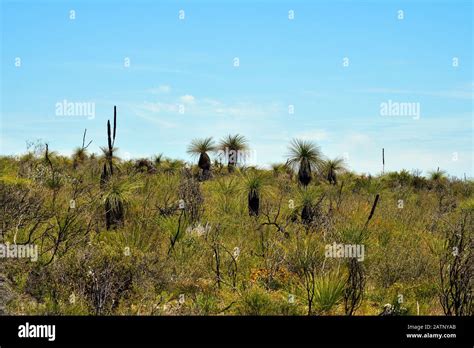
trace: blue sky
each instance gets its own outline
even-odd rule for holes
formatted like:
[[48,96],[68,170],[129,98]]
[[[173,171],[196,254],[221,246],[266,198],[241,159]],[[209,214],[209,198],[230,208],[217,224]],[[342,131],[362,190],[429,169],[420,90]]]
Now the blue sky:
[[[353,171],[377,173],[381,171],[381,149],[386,148],[386,170],[419,169],[425,172],[440,167],[452,175],[473,177],[473,6],[471,1],[265,1],[31,1],[1,0],[1,154],[25,153],[27,140],[43,139],[57,152],[68,154],[81,143],[84,127],[93,141],[89,149],[94,153],[106,144],[106,120],[112,116],[113,104],[118,106],[118,127],[116,144],[122,157],[139,157],[162,153],[169,157],[191,160],[185,150],[192,138],[211,136],[218,139],[229,133],[240,133],[247,137],[260,165],[285,161],[288,144],[293,137],[316,141],[328,157],[344,156]],[[63,101],[95,103],[95,117],[56,115],[56,104]],[[420,115],[380,115],[381,103],[417,103]],[[294,20],[288,18],[290,9],[294,11]],[[234,58],[238,58],[241,65],[234,67]],[[184,10],[184,19],[179,18],[179,10]],[[294,114],[289,113],[289,105],[294,105]],[[348,58],[349,66],[343,66],[344,58]],[[71,10],[75,11],[75,19],[70,18]],[[458,65],[453,67],[453,58],[457,58]],[[130,66],[124,66],[128,57]]]

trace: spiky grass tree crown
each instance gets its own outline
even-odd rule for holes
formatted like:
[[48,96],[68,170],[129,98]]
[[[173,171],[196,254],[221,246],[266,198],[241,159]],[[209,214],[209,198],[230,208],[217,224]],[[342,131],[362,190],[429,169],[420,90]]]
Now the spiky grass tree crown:
[[211,136],[207,138],[199,139],[194,139],[188,147],[188,153],[194,156],[199,156],[198,165],[199,168],[206,172],[210,170],[211,165],[211,161],[209,156],[207,152],[214,151],[216,147]]
[[333,309],[343,298],[343,296],[345,281],[343,277],[337,273],[324,275],[315,279],[314,284],[314,299],[317,310],[323,313],[327,313]]
[[88,153],[86,149],[82,147],[78,147],[76,148],[75,148],[73,153],[72,158],[77,160],[80,161],[87,159],[88,155]]
[[290,144],[289,149],[288,158],[288,164],[292,166],[299,166],[302,161],[307,161],[311,166],[312,170],[319,168],[323,162],[323,156],[321,151],[318,145],[313,142],[299,139],[293,139]]
[[217,184],[215,187],[215,191],[219,194],[223,195],[232,196],[239,192],[239,188],[238,183],[235,179],[235,177],[225,178],[227,177],[223,177],[218,180],[217,179]]
[[153,161],[156,166],[159,166],[161,163],[164,157],[162,153],[160,153],[158,154],[153,157]]
[[76,169],[79,165],[83,163],[87,160],[88,156],[87,150],[83,147],[77,147],[74,151],[72,156],[73,162],[73,168]]
[[332,159],[328,159],[324,161],[323,166],[324,170],[324,174],[327,180],[332,184],[336,184],[337,182],[337,175],[346,170],[346,166],[344,160],[344,159],[337,157],[339,158]]
[[115,165],[116,163],[120,161],[120,158],[113,153],[115,153],[119,150],[118,149],[117,147],[113,147],[111,152],[108,147],[100,147],[101,151],[102,151],[102,155],[100,158],[102,163],[107,163],[111,162]]
[[266,181],[266,177],[264,174],[260,173],[256,170],[252,169],[247,172],[243,175],[243,188],[247,191],[251,191],[260,192],[264,185]]
[[219,144],[218,149],[224,151],[227,149],[230,150],[239,151],[248,149],[248,142],[246,138],[242,135],[237,134],[233,135],[229,135],[222,139],[221,140]]
[[286,164],[282,163],[273,163],[275,164],[271,164],[271,168],[274,176],[278,176],[280,174],[285,173],[285,172],[287,168]]
[[241,135],[237,134],[235,135],[229,135],[221,140],[218,146],[218,150],[223,152],[226,157],[227,155],[228,168],[229,172],[234,172],[234,166],[238,164],[239,160],[238,155],[239,157],[239,151],[248,150],[248,142],[246,138]]
[[161,162],[161,167],[164,173],[169,175],[173,175],[179,172],[185,165],[182,161],[178,160],[172,160],[168,158]]
[[126,204],[132,202],[133,195],[139,188],[143,187],[143,184],[139,182],[123,181],[116,179],[111,179],[105,187],[103,198],[104,203],[106,199],[113,200],[119,200]]
[[325,161],[324,162],[324,166],[328,171],[339,172],[346,170],[346,166],[345,162],[343,158],[338,157],[334,159],[328,159]]
[[312,178],[312,172],[320,170],[323,163],[323,155],[318,145],[310,141],[297,139],[293,139],[289,146],[288,165],[295,169],[298,168],[298,179],[303,186],[307,186]]
[[306,188],[299,188],[298,193],[298,197],[300,202],[300,206],[302,207],[306,205],[312,205],[316,203],[322,198],[323,194],[323,192],[317,187],[310,187]]
[[440,181],[446,178],[446,172],[443,170],[436,170],[438,171],[433,171],[429,172],[429,179],[433,181]]
[[188,147],[187,151],[189,154],[197,156],[198,155],[213,151],[217,148],[216,147],[214,142],[211,136],[207,138],[197,139],[193,139]]
[[111,176],[104,184],[104,194],[102,198],[105,208],[105,218],[107,231],[109,229],[123,226],[124,222],[124,208],[131,203],[134,193],[138,188],[142,187],[141,183],[123,181]]

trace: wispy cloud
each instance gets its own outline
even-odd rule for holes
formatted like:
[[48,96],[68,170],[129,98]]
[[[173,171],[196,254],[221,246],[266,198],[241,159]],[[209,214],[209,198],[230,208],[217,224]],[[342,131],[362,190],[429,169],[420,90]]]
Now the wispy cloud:
[[154,102],[144,102],[137,107],[153,113],[161,113],[165,112],[166,113],[177,112],[178,110],[178,106],[177,104],[158,102],[152,103]]
[[440,90],[417,90],[407,89],[385,88],[371,88],[355,90],[355,92],[359,93],[380,94],[398,94],[426,96],[430,96],[444,98],[461,99],[465,99],[470,100],[474,99],[474,83],[471,83],[464,86],[458,87],[452,89]]
[[149,103],[145,102],[145,103],[138,105],[130,105],[133,114],[151,123],[159,126],[165,128],[175,128],[179,125],[175,122],[171,122],[169,117],[161,117],[160,112],[166,111],[168,112],[175,112],[175,107],[177,110],[177,106],[175,105],[163,103]]
[[[158,114],[168,114],[173,113],[194,116],[215,116],[220,117],[247,118],[251,119],[260,118],[269,118],[284,111],[283,106],[275,102],[266,103],[244,102],[229,103],[210,98],[198,98],[190,94],[186,94],[178,97],[168,97],[156,102],[152,101],[146,101],[136,104],[132,104],[135,108]],[[180,107],[184,104],[185,108]]]
[[194,104],[196,100],[196,98],[194,96],[190,95],[186,94],[188,95],[184,95],[179,98],[180,101],[185,104]]
[[160,85],[160,86],[152,88],[148,90],[148,93],[150,93],[154,95],[161,94],[166,94],[170,92],[171,91],[171,87],[168,85]]
[[323,141],[328,139],[328,134],[325,130],[319,129],[315,129],[313,130],[307,131],[296,134],[296,138],[309,141]]

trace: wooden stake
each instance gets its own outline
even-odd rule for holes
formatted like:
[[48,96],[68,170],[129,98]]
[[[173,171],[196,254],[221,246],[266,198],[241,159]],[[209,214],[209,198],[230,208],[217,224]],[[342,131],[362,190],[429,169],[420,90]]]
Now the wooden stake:
[[382,158],[383,168],[382,173],[384,173],[385,162],[384,151],[384,147],[382,150]]

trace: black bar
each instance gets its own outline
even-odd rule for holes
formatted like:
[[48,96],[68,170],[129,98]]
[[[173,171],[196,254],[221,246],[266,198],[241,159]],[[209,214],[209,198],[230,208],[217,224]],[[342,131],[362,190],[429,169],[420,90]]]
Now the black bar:
[[[61,316],[40,317],[36,316],[10,316],[0,318],[0,347],[46,344],[50,345],[67,344],[123,344],[135,346],[154,343],[158,344],[211,345],[251,344],[264,345],[282,345],[291,346],[304,344],[347,345],[400,345],[433,346],[446,345],[450,347],[463,346],[472,346],[473,338],[473,317],[437,317],[415,316],[393,317],[346,317],[342,316],[322,317],[243,317],[236,316],[184,317],[165,316],[155,317],[139,317],[113,316],[109,317]],[[55,324],[55,340],[50,343],[47,338],[18,338],[19,326],[27,323],[36,325]],[[455,334],[456,338],[407,338],[407,334]],[[423,327],[419,330],[408,329],[408,325]],[[454,330],[439,325],[456,325]]]

